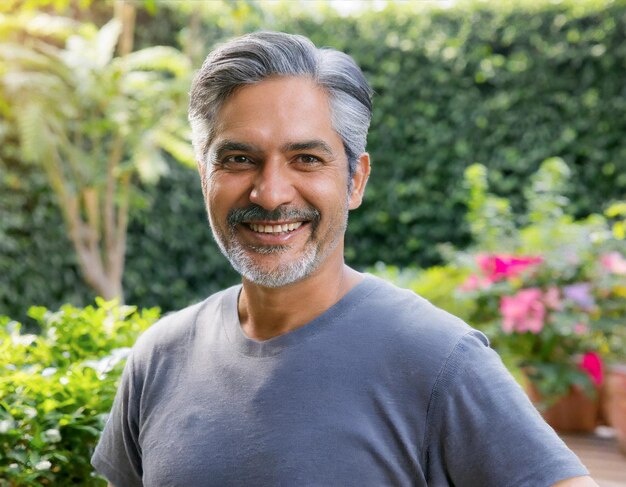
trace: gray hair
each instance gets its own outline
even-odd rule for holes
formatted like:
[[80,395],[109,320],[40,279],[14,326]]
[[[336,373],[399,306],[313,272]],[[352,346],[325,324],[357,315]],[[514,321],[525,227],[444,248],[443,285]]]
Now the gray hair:
[[198,161],[204,161],[209,146],[214,135],[215,119],[223,103],[241,86],[257,83],[271,76],[305,76],[315,81],[329,96],[333,128],[341,138],[349,163],[350,177],[354,172],[358,156],[365,151],[367,133],[371,119],[372,103],[372,91],[359,67],[349,55],[330,48],[318,49],[307,37],[275,32],[259,32],[236,38],[220,46],[209,54],[193,81],[190,96],[189,113],[194,151]]

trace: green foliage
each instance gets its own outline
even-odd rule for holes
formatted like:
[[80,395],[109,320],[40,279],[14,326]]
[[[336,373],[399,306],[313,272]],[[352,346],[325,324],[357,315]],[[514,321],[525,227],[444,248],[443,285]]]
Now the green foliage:
[[472,164],[465,172],[465,182],[470,194],[467,200],[468,211],[466,218],[470,225],[470,231],[474,238],[473,243],[486,251],[492,251],[499,247],[504,247],[511,245],[514,231],[514,220],[509,199],[496,196],[487,192],[488,185],[487,176],[487,168],[479,164]]
[[[161,5],[155,14],[138,12],[137,41],[139,48],[159,44],[193,46],[202,54],[231,35],[264,28],[309,35],[316,44],[345,50],[357,60],[375,89],[374,112],[368,145],[374,164],[363,206],[352,213],[346,244],[347,261],[358,268],[368,268],[380,261],[401,267],[434,265],[443,261],[437,243],[450,242],[459,249],[468,245],[475,234],[492,243],[508,241],[512,216],[527,214],[523,188],[544,160],[557,155],[570,169],[566,212],[577,219],[601,211],[608,202],[621,199],[626,191],[626,100],[623,95],[623,67],[626,63],[626,1],[583,1],[571,2],[462,2],[450,9],[413,7],[421,2],[391,5],[384,10],[345,17],[332,12],[300,9],[295,1],[273,9],[250,2],[234,2],[230,8],[218,2]],[[173,166],[159,185],[135,196],[137,204],[131,223],[125,281],[128,301],[140,304],[160,303],[166,309],[180,307],[208,291],[233,283],[234,276],[208,236],[195,170]],[[483,225],[483,232],[471,228],[464,215],[473,211],[462,181],[466,170],[477,160],[489,169],[484,176],[492,191],[486,212],[500,216],[498,225]],[[29,267],[13,272],[11,280],[0,273],[1,311],[22,312],[13,287],[20,287],[27,302],[53,302],[29,298]],[[38,273],[51,283],[57,275],[70,275],[73,258],[64,256],[40,266]],[[19,234],[38,242],[42,252],[56,252],[55,244],[35,235],[24,215]],[[47,215],[36,231],[59,235],[51,210],[41,211]],[[14,268],[35,260],[24,251],[15,251]],[[191,15],[199,15],[201,20],[197,33],[190,26]],[[616,218],[615,231],[624,232],[623,218]],[[43,292],[41,286],[32,286],[38,297]]]
[[548,403],[567,393],[573,385],[594,394],[602,379],[594,365],[600,356],[605,360],[623,361],[626,331],[623,320],[626,310],[626,242],[613,232],[611,218],[621,218],[624,202],[614,203],[607,211],[607,217],[596,215],[577,220],[568,214],[566,194],[571,171],[561,158],[547,158],[521,191],[527,198],[525,214],[515,215],[510,212],[510,200],[489,193],[488,170],[482,165],[468,167],[465,183],[468,194],[468,221],[475,243],[469,250],[457,251],[449,247],[442,248],[449,264],[418,271],[379,266],[379,274],[402,286],[411,288],[441,307],[457,314],[486,333],[509,367],[523,372]]
[[58,312],[51,312],[41,307],[32,307],[28,313],[41,327],[41,335],[22,334],[20,324],[5,317],[0,318],[0,486],[82,485],[87,486],[106,485],[104,481],[94,476],[89,462],[115,395],[118,380],[128,351],[138,335],[157,319],[159,314],[158,309],[147,309],[139,312],[133,307],[118,307],[114,303],[97,300],[97,307],[90,306],[80,309],[65,304]]
[[[122,296],[121,283],[130,194],[138,179],[153,184],[168,169],[161,152],[167,151],[189,165],[194,165],[187,124],[182,110],[190,80],[190,59],[173,47],[150,47],[121,56],[115,54],[122,27],[121,22],[114,18],[98,29],[91,24],[26,11],[14,16],[0,16],[0,28],[6,35],[0,45],[0,98],[9,122],[17,128],[13,142],[17,142],[19,149],[18,157],[26,163],[31,163],[44,173],[55,196],[84,278],[95,291],[106,296]],[[44,33],[37,29],[43,22],[50,31]]]
[[[33,322],[26,317],[27,306],[23,303],[43,303],[52,308],[57,308],[65,301],[79,305],[92,301],[91,292],[80,278],[74,253],[70,251],[71,245],[64,231],[63,222],[44,174],[18,161],[16,156],[17,146],[11,142],[11,130],[5,130],[0,145],[0,239],[0,314],[6,314],[26,323]],[[11,128],[0,119],[0,131]]]
[[605,211],[605,215],[613,221],[612,230],[615,238],[621,240],[626,240],[626,202],[618,202],[610,205]]

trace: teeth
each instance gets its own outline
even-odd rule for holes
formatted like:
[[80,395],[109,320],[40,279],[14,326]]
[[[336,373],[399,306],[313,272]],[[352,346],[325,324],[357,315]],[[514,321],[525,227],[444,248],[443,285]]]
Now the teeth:
[[298,228],[302,225],[302,222],[294,222],[296,223],[291,223],[279,225],[262,225],[254,223],[249,223],[250,228],[255,232],[264,233],[280,233],[285,232],[292,231]]

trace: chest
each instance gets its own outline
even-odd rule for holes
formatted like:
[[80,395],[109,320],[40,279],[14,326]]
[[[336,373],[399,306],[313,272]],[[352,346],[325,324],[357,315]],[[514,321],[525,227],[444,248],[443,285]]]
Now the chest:
[[230,485],[425,485],[420,460],[424,418],[420,414],[412,390],[400,391],[399,385],[362,370],[358,373],[345,365],[338,367],[326,362],[318,362],[315,367],[305,361],[268,360],[236,362],[215,357],[214,363],[206,362],[202,370],[181,370],[164,383],[154,384],[156,390],[147,389],[139,424],[145,486]]

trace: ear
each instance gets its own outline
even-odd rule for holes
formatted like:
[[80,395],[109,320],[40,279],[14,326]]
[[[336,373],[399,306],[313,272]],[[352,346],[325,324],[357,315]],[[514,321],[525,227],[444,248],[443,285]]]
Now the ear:
[[349,198],[349,208],[350,210],[358,208],[361,205],[365,189],[370,173],[370,158],[368,153],[363,153],[359,156],[353,177],[352,186],[352,191]]

